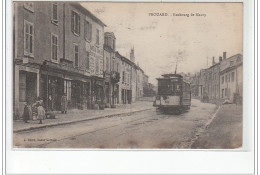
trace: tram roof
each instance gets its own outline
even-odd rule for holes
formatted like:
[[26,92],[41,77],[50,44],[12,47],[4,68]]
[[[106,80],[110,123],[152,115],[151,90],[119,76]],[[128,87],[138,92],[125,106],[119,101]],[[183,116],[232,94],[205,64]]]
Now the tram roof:
[[189,84],[191,83],[183,79],[183,76],[178,74],[163,74],[162,77],[156,79],[158,80],[162,80],[165,79],[163,80],[168,79],[176,79],[180,78],[184,80],[183,81],[186,83],[190,83]]

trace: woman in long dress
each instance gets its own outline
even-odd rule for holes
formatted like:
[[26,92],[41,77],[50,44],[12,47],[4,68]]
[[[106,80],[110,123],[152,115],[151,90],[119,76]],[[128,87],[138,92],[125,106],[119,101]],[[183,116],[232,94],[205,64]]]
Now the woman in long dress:
[[25,104],[23,115],[23,119],[25,123],[28,123],[28,121],[30,118],[29,105],[28,101],[27,103],[26,101]]
[[61,112],[66,114],[67,112],[67,98],[65,94],[66,93],[64,93],[61,98]]
[[42,124],[42,120],[44,120],[46,115],[45,114],[45,109],[44,111],[42,100],[41,102],[40,100],[39,105],[37,109],[37,114],[38,112],[37,119],[40,120],[39,124]]

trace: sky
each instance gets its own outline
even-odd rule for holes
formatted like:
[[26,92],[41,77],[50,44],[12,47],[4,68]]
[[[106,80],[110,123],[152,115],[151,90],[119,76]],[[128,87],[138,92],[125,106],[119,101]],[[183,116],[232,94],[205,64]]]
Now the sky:
[[[183,72],[186,73],[194,73],[199,71],[212,65],[212,58],[214,55],[216,63],[225,50],[228,58],[229,57],[238,53],[243,54],[243,7],[242,3],[126,3],[92,2],[83,2],[81,4],[95,15],[107,25],[104,32],[114,32],[116,39],[116,49],[120,54],[129,58],[130,49],[134,47],[135,53],[135,60],[149,77],[149,82],[155,85],[157,84],[156,78],[165,73],[174,73],[177,61],[178,62],[177,73]],[[150,13],[167,13],[167,16],[151,16]]]

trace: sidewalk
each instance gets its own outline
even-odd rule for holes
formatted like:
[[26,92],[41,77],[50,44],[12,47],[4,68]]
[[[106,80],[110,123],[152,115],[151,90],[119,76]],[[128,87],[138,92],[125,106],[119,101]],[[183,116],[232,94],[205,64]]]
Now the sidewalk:
[[231,149],[238,148],[242,146],[242,140],[243,132],[242,134],[243,122],[243,118],[242,107],[241,105],[231,104],[226,104],[221,106],[218,112],[213,120],[206,130],[201,134],[197,140],[193,143],[192,148],[207,149]]
[[117,105],[116,108],[105,108],[105,110],[76,110],[78,109],[68,111],[67,114],[63,114],[59,113],[54,115],[56,115],[56,119],[47,119],[43,120],[43,124],[39,124],[38,125],[39,121],[34,121],[30,120],[29,123],[24,123],[24,121],[20,120],[14,120],[13,123],[13,132],[15,133],[23,131],[28,131],[30,130],[42,128],[54,126],[67,124],[90,120],[97,119],[119,115],[128,114],[148,110],[153,108],[152,103],[153,102],[138,101],[137,102],[130,104],[121,105]]

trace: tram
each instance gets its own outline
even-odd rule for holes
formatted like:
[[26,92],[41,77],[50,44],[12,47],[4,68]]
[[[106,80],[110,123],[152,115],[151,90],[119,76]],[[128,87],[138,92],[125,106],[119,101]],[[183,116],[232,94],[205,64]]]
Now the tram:
[[165,74],[161,76],[163,77],[161,78],[157,78],[158,82],[158,91],[157,95],[153,104],[153,106],[157,107],[158,110],[164,112],[168,112],[181,113],[190,109],[191,101],[191,94],[190,83],[185,81],[181,75],[177,74]]

